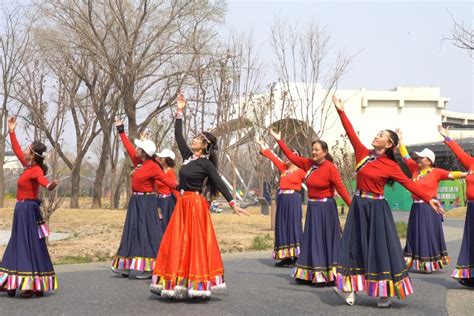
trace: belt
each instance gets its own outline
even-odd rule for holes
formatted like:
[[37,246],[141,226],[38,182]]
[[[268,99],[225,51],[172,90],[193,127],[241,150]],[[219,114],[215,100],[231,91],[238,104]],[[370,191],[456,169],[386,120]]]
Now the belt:
[[295,190],[279,190],[279,194],[290,194],[295,193]]
[[170,194],[158,194],[157,197],[162,198],[170,197],[172,195]]
[[190,191],[180,190],[180,194],[181,196],[185,195],[196,194],[194,195],[199,195],[202,193],[198,191]]
[[153,195],[156,193],[154,192],[132,192],[132,195]]
[[359,196],[363,198],[376,199],[384,199],[384,195],[382,194],[376,194],[371,192],[367,192],[359,190],[356,190],[355,195]]
[[422,200],[413,200],[413,203],[426,203]]
[[15,202],[33,202],[40,203],[42,202],[38,199],[21,199],[23,200],[18,200]]
[[329,198],[315,198],[317,199],[308,198],[308,201],[319,202],[327,202]]

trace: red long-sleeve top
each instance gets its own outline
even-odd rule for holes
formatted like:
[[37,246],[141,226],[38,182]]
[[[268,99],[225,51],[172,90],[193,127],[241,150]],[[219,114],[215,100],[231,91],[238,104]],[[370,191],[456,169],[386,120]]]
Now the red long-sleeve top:
[[337,110],[343,126],[354,149],[357,166],[366,157],[371,156],[371,159],[357,172],[356,183],[357,189],[362,191],[376,193],[374,194],[383,195],[385,185],[389,179],[396,181],[403,185],[410,192],[417,195],[428,204],[432,197],[418,184],[407,177],[400,168],[397,163],[384,154],[378,155],[373,152],[368,150],[361,142],[352,125],[344,112]]
[[283,152],[291,162],[306,172],[306,178],[305,182],[308,189],[308,196],[310,199],[333,198],[336,189],[347,205],[350,205],[351,199],[349,194],[341,179],[340,174],[335,164],[325,159],[322,163],[318,164],[312,159],[295,155],[284,142],[280,140],[277,142]]
[[[401,157],[409,169],[412,175],[412,180],[418,182],[429,195],[433,198],[437,198],[437,192],[438,186],[440,181],[445,180],[449,180],[450,171],[438,168],[433,168],[429,169],[426,173],[420,172],[420,170],[417,162],[416,162],[409,156]],[[412,199],[417,200],[421,200],[416,194],[412,194]]]
[[301,191],[301,185],[304,180],[305,176],[305,171],[301,169],[298,169],[292,172],[291,173],[285,163],[276,156],[269,148],[260,152],[266,157],[269,158],[280,171],[281,172],[280,183],[280,190],[294,190]]
[[22,165],[24,169],[17,182],[17,192],[16,196],[17,200],[34,199],[38,199],[39,186],[47,187],[49,185],[49,181],[44,175],[42,168],[38,165],[29,165],[26,161],[22,150],[19,144],[14,131],[10,133],[10,137],[13,151]]
[[176,180],[172,180],[167,177],[159,166],[153,161],[149,159],[142,162],[141,159],[136,156],[136,151],[133,145],[129,140],[127,136],[124,132],[120,132],[120,137],[129,156],[135,168],[131,175],[131,184],[133,192],[154,192],[155,187],[155,183],[158,179],[164,184],[174,189],[177,185]]
[[[165,184],[160,180],[156,180],[155,184],[156,192],[159,194],[167,195],[172,193],[175,197],[179,197],[179,192],[176,190],[171,188]],[[175,172],[173,168],[169,168],[166,172],[164,172],[165,175],[169,180],[177,182],[177,177]]]
[[474,158],[465,152],[458,143],[446,137],[445,142],[447,145],[456,156],[461,163],[468,172],[471,171],[471,173],[466,178],[466,198],[470,201],[474,201],[474,173],[472,173],[474,170]]

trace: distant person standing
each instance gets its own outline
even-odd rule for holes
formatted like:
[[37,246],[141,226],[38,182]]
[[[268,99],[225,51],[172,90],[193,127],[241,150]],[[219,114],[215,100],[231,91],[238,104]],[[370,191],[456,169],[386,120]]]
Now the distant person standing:
[[465,152],[459,144],[449,137],[449,131],[441,126],[439,126],[438,129],[440,133],[444,138],[444,142],[456,156],[468,173],[466,180],[466,189],[467,207],[464,230],[460,253],[458,259],[455,270],[453,271],[452,276],[462,284],[466,286],[474,287],[474,173],[474,158]]
[[171,188],[175,188],[177,184],[175,180],[169,179],[158,165],[153,161],[153,157],[156,151],[156,146],[150,139],[135,140],[136,149],[129,140],[124,130],[124,126],[121,120],[116,119],[115,124],[126,150],[133,164],[134,168],[131,174],[131,183],[132,195],[127,208],[127,213],[121,240],[119,248],[111,266],[111,270],[115,273],[118,273],[127,278],[131,270],[141,273],[135,277],[142,279],[151,278],[151,272],[154,267],[156,255],[160,246],[163,232],[162,228],[157,212],[158,205],[154,190],[157,179]]
[[[56,290],[58,286],[57,279],[46,244],[45,237],[49,235],[49,231],[41,215],[39,206],[41,202],[38,197],[39,186],[52,190],[57,186],[58,180],[50,181],[44,176],[47,172],[47,167],[44,162],[46,150],[46,146],[39,141],[35,141],[22,150],[16,137],[15,130],[17,122],[15,117],[10,117],[7,122],[13,151],[24,169],[17,181],[17,201],[15,206],[11,236],[0,264],[0,291],[7,291],[8,296],[15,296],[16,290],[22,291],[21,296],[27,298],[34,296],[43,296],[44,292]],[[3,311],[8,313],[8,308],[4,307]]]
[[281,139],[281,135],[271,130],[271,133],[284,153],[292,163],[306,172],[305,181],[308,191],[308,201],[305,224],[300,254],[291,274],[295,279],[303,280],[315,283],[333,284],[336,279],[337,258],[341,240],[341,230],[336,202],[333,197],[336,189],[348,206],[351,202],[351,198],[341,179],[340,175],[329,152],[327,143],[322,140],[317,140],[312,143],[312,158],[301,157],[293,153]]
[[[157,197],[158,208],[161,213],[161,220],[164,233],[172,215],[179,193],[165,184],[161,180],[157,180],[155,184],[156,185]],[[176,182],[177,180],[176,174],[173,168],[175,167],[175,153],[169,149],[165,149],[160,152],[156,154],[156,158],[155,158],[162,168],[166,176],[169,179]]]
[[[274,265],[279,267],[286,266],[293,266],[299,256],[302,236],[303,232],[302,223],[302,201],[300,192],[302,183],[305,177],[305,172],[287,159],[285,162],[276,156],[262,140],[257,140],[257,144],[259,145],[261,154],[270,159],[279,170],[281,174],[280,179],[280,186],[276,203],[275,228],[275,244],[273,254],[273,258],[280,261]],[[298,151],[294,151],[295,155],[301,156]]]
[[[408,224],[406,243],[404,250],[405,260],[409,268],[427,273],[443,269],[445,265],[450,264],[450,258],[448,254],[443,231],[442,222],[442,216],[434,212],[429,204],[426,203],[414,194],[412,195],[413,203],[410,212]],[[454,179],[465,178],[467,173],[456,171],[449,171],[435,167],[435,156],[434,152],[427,148],[419,152],[414,152],[416,161],[411,158],[403,142],[402,132],[399,128],[397,132],[399,139],[399,149],[403,160],[412,174],[412,180],[420,184],[424,189],[432,198],[436,198],[438,186],[440,181]]]

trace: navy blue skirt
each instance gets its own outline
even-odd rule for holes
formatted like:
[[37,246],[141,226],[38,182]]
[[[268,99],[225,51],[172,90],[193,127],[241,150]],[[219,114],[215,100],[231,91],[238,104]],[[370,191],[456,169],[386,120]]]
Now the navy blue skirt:
[[15,207],[13,220],[11,237],[5,250],[3,258],[0,266],[0,286],[9,290],[17,289],[20,290],[49,291],[57,289],[57,280],[44,237],[39,226],[44,222],[39,209],[40,200],[26,200],[17,202]]
[[405,260],[408,268],[412,268],[421,271],[435,271],[443,269],[445,265],[449,264],[450,260],[447,251],[442,224],[442,216],[436,213],[429,204],[423,203],[413,203],[411,208],[408,225],[406,244],[404,251]]
[[396,296],[401,299],[414,292],[407,270],[392,213],[385,199],[376,199],[354,196],[348,214],[343,233],[341,246],[339,250],[337,272],[337,287],[343,291],[350,292],[365,291],[369,296],[384,297]]
[[333,198],[328,198],[326,202],[320,201],[308,201],[304,232],[301,245],[301,251],[295,266],[292,271],[291,275],[296,278],[309,281],[313,283],[327,283],[335,280],[336,274],[337,257],[341,240],[341,229],[336,204]]
[[467,207],[465,223],[463,236],[460,253],[457,260],[456,269],[452,272],[452,277],[456,279],[474,279],[474,201],[469,201]]
[[278,260],[298,257],[300,251],[300,247],[302,236],[302,209],[301,196],[299,192],[292,193],[282,193],[278,195],[277,202],[275,224],[275,242],[273,254],[274,259]]
[[157,201],[155,194],[147,195],[132,195],[129,203],[120,245],[112,264],[113,268],[117,269],[120,274],[123,270],[152,271],[154,267],[155,260],[161,241],[163,233],[162,227],[159,219]]
[[162,226],[163,232],[165,231],[171,218],[176,202],[175,198],[172,194],[168,196],[164,197],[157,196],[157,204],[159,209],[161,210],[162,218],[161,223],[162,221]]

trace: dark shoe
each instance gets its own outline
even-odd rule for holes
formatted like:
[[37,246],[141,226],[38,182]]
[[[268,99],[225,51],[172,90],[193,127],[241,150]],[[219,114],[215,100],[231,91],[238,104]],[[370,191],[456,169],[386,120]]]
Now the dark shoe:
[[467,278],[463,279],[460,279],[458,280],[460,284],[461,284],[468,287],[474,287],[474,278]]
[[44,292],[42,291],[35,291],[36,298],[37,297],[43,297],[44,296]]
[[292,259],[290,258],[286,258],[284,259],[279,262],[275,263],[275,266],[278,267],[287,267],[290,263],[291,265]]
[[15,297],[16,295],[16,291],[14,288],[13,290],[9,290],[7,291],[7,295],[10,297]]
[[26,298],[30,298],[34,295],[34,291],[30,290],[26,290],[26,291],[21,292],[21,297]]

